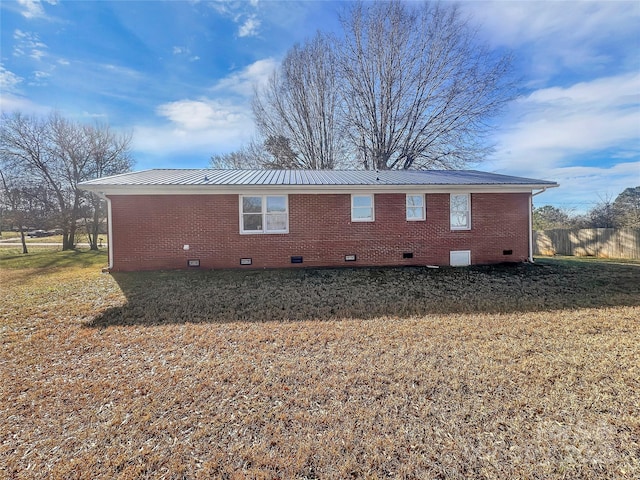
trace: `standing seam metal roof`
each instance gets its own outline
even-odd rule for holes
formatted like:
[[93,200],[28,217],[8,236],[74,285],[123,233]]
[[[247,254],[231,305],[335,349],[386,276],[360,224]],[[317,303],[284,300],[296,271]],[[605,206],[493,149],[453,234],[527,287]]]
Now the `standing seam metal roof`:
[[556,182],[470,170],[394,170],[390,171],[322,170],[226,170],[204,169],[154,169],[101,178],[83,183],[85,185],[125,186],[158,185],[219,185],[234,186],[249,185],[253,186],[294,185],[324,186],[357,185],[361,186],[374,185],[539,185],[557,186]]

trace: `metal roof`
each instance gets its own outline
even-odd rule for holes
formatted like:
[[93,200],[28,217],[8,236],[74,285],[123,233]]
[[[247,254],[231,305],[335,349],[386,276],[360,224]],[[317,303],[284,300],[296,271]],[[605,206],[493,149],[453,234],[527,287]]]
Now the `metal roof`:
[[97,187],[122,186],[261,186],[409,186],[431,185],[436,186],[481,186],[532,186],[536,188],[553,187],[557,186],[556,182],[470,170],[397,170],[375,171],[343,170],[227,170],[205,169],[152,169],[96,179],[81,183],[80,186],[93,190]]

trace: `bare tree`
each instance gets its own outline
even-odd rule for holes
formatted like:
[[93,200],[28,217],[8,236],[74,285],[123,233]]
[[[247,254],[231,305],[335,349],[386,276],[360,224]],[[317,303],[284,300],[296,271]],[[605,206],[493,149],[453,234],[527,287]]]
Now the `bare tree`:
[[33,187],[29,190],[56,215],[56,222],[63,232],[63,251],[74,248],[77,222],[86,195],[76,186],[82,181],[91,179],[103,174],[111,174],[129,170],[131,163],[128,153],[130,137],[113,135],[107,127],[81,125],[62,118],[59,114],[55,113],[45,119],[25,116],[18,112],[11,115],[3,114],[0,132],[0,159],[3,167],[13,171],[22,171]]
[[[132,138],[131,134],[113,132],[109,126],[100,124],[84,128],[90,147],[90,157],[87,170],[87,176],[84,180],[123,173],[131,170],[133,163],[129,150],[130,143]],[[87,233],[91,250],[98,250],[99,246],[98,238],[101,228],[104,224],[106,215],[104,199],[95,194],[91,193],[85,194],[89,208],[88,212],[92,215],[91,221],[85,221]]]
[[603,196],[599,196],[600,200],[588,213],[589,222],[591,228],[614,228],[616,225],[616,216],[613,202],[610,195],[608,194]]
[[20,236],[22,247],[22,253],[27,255],[28,251],[26,242],[24,228],[27,211],[24,204],[24,191],[22,187],[22,183],[18,171],[11,176],[0,170],[1,192],[2,203],[7,212],[11,213],[12,220],[18,224],[18,229]]
[[510,56],[496,54],[479,42],[474,30],[455,5],[423,3],[413,4],[395,0],[387,2],[354,3],[341,20],[343,35],[339,40],[320,33],[301,46],[293,46],[265,88],[255,90],[253,110],[258,129],[271,153],[280,152],[274,164],[289,168],[335,168],[340,163],[367,169],[456,168],[480,161],[493,149],[487,139],[492,127],[490,120],[513,96]]
[[254,139],[236,151],[223,154],[212,155],[210,159],[210,167],[217,169],[256,169],[261,168],[271,160],[262,143]]
[[307,167],[304,162],[300,162],[300,158],[292,148],[289,138],[279,135],[274,136],[269,136],[264,143],[264,149],[270,155],[269,159],[262,166],[266,168],[279,169],[277,168],[291,169],[310,168],[315,169],[320,168],[316,166]]
[[54,112],[48,119],[48,148],[51,161],[47,167],[53,179],[49,186],[57,196],[60,218],[60,224],[63,231],[63,250],[73,249],[75,245],[77,222],[84,193],[76,187],[78,183],[86,179],[91,157],[91,146],[88,141],[88,128],[73,123]]
[[[55,176],[49,152],[48,133],[47,121],[34,117],[27,117],[17,113],[10,116],[3,113],[0,128],[0,165],[4,172],[11,172],[13,180],[10,188],[8,180],[4,187],[5,191],[9,188],[13,189],[13,195],[8,196],[16,202],[18,193],[21,201],[27,196],[36,197],[39,202],[52,206],[52,192],[50,188]],[[15,179],[19,175],[21,179],[19,187],[15,187]],[[20,217],[20,224],[24,221],[24,212]],[[23,252],[26,253],[26,245],[23,245]],[[22,229],[22,225],[18,226]]]
[[455,6],[425,3],[416,6],[397,1],[381,3],[356,3],[341,21],[346,36],[338,56],[344,81],[344,100],[347,111],[346,118],[353,143],[357,148],[360,160],[365,168],[387,169],[402,168],[456,168],[482,159],[490,149],[484,141],[490,125],[486,122],[512,97],[508,77],[511,60],[506,56],[497,56],[479,44],[472,29]]
[[304,165],[300,164],[298,155],[293,150],[287,137],[279,136],[269,136],[262,142],[254,140],[235,151],[223,154],[213,155],[210,160],[210,167],[218,169],[295,169],[306,168]]
[[302,45],[296,45],[288,52],[279,69],[273,74],[265,88],[256,90],[253,103],[253,110],[257,126],[265,141],[265,145],[276,159],[274,166],[280,163],[287,168],[330,169],[334,168],[343,146],[341,131],[338,124],[338,110],[340,102],[339,79],[333,43],[327,36],[317,33],[315,37]]

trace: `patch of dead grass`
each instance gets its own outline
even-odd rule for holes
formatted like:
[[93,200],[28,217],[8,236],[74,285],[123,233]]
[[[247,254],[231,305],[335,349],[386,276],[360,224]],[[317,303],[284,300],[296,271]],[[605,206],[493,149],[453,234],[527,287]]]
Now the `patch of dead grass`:
[[[382,290],[397,296],[402,289],[387,285],[415,279],[416,271],[375,269],[344,277],[346,286],[335,285],[335,271],[228,273],[226,284],[214,274],[161,273],[128,276],[131,285],[122,287],[123,280],[82,268],[35,274],[0,269],[1,372],[0,393],[0,473],[9,478],[523,478],[637,478],[640,473],[640,308],[625,295],[636,287],[624,288],[615,281],[600,285],[602,278],[593,273],[579,281],[572,267],[548,267],[548,277],[564,274],[568,281],[560,294],[543,288],[563,286],[548,278],[532,288],[533,277],[496,269],[441,270],[429,286],[444,284],[431,298],[450,309],[408,314],[409,298],[419,302],[425,292],[398,298],[398,314],[380,313],[393,305],[393,295],[373,302]],[[459,289],[446,293],[457,282],[483,295],[499,286],[521,289],[515,307],[469,313],[486,302],[470,295],[458,298]],[[286,315],[275,314],[286,299],[272,279],[288,279],[299,289]],[[239,308],[235,317],[218,305],[256,285],[265,291],[248,296],[246,308],[237,300],[225,309]],[[524,300],[535,291],[551,301],[550,311]],[[597,296],[600,308],[578,307],[585,292]],[[219,296],[202,300],[188,309],[189,292]],[[615,306],[594,293],[601,287],[620,302]],[[264,309],[263,322],[251,309]],[[117,312],[129,317],[118,321]],[[492,300],[506,302],[499,294]]]

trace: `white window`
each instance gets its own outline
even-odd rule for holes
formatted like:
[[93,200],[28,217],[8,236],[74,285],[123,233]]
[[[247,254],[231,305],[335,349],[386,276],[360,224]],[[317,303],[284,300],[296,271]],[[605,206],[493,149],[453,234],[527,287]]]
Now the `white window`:
[[351,195],[351,220],[354,222],[374,222],[374,196],[372,195]]
[[470,194],[450,194],[450,226],[451,230],[469,230],[471,227],[471,199]]
[[406,194],[406,220],[411,221],[418,221],[426,219],[425,196],[422,194]]
[[240,196],[240,233],[288,233],[288,197],[285,195],[258,195],[248,196]]

